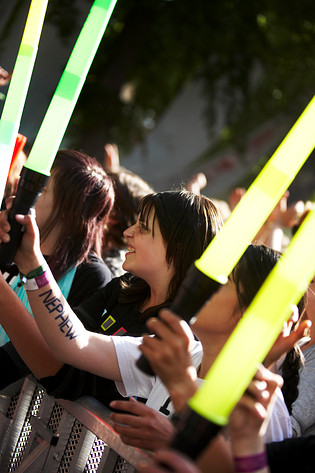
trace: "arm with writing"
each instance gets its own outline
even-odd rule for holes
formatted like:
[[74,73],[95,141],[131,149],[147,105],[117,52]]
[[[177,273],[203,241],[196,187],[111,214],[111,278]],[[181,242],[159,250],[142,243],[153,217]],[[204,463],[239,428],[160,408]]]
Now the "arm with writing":
[[[79,368],[107,378],[120,381],[120,374],[114,345],[110,337],[93,333],[86,330],[72,310],[63,296],[56,282],[49,271],[49,283],[39,289],[27,291],[30,304],[38,327],[33,327],[34,342],[36,346],[38,338],[38,328],[51,352],[42,352],[41,357],[46,355],[59,363],[59,369],[64,362]],[[17,220],[25,227],[25,232],[19,249],[16,254],[15,261],[22,273],[27,274],[45,263],[39,247],[39,233],[33,216],[26,216],[17,216]],[[14,344],[16,343],[18,329],[14,324],[5,328]],[[34,366],[29,368],[39,377],[48,376],[55,373],[42,369],[35,372]],[[2,225],[0,233],[1,240],[8,228]],[[27,363],[26,355],[16,346],[21,356]],[[110,363],[103,362],[108,359]]]

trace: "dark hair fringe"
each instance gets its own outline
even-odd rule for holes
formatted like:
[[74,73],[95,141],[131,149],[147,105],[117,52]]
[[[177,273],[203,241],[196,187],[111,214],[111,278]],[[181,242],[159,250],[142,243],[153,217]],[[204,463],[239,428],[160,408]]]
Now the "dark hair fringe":
[[54,207],[48,220],[41,230],[41,241],[45,240],[54,226],[62,219],[62,229],[54,248],[48,258],[48,263],[57,281],[61,278],[70,267],[79,265],[84,261],[89,261],[89,256],[92,252],[101,258],[105,225],[111,212],[114,201],[114,191],[112,182],[96,159],[75,150],[59,150],[52,167],[52,175],[54,187]]
[[[202,195],[197,195],[185,190],[180,191],[167,191],[145,195],[140,204],[140,220],[147,221],[152,209],[154,221],[157,218],[162,236],[167,245],[166,260],[168,264],[174,264],[175,273],[170,283],[167,298],[161,304],[147,309],[142,315],[145,321],[156,310],[170,305],[176,294],[191,264],[198,259],[223,224],[219,211],[212,200]],[[138,302],[140,307],[150,298],[150,289],[147,283],[142,279],[135,276],[126,283],[122,281],[122,290],[120,296],[120,303]]]

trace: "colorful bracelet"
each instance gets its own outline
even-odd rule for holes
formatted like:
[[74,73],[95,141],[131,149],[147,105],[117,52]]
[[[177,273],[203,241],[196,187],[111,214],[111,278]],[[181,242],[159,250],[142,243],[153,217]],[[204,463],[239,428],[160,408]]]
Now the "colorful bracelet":
[[32,279],[37,277],[44,273],[48,268],[48,265],[45,261],[44,263],[35,269],[31,271],[25,275],[21,273],[20,276],[21,276],[21,280],[26,278],[27,279]]
[[267,456],[265,451],[261,452],[261,453],[249,456],[243,457],[234,457],[235,471],[238,473],[245,473],[254,472],[258,470],[262,469],[268,465]]
[[23,286],[26,291],[30,291],[39,289],[49,284],[51,280],[51,272],[48,268],[47,270],[35,278],[27,279]]

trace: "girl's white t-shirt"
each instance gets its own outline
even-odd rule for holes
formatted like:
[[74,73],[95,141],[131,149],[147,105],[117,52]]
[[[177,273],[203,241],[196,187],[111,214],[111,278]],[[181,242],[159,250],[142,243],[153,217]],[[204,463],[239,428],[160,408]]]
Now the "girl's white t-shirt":
[[[139,346],[142,342],[142,337],[112,337],[114,343],[122,380],[121,382],[116,382],[116,386],[121,395],[127,397],[141,397],[147,399],[146,405],[169,417],[174,411],[172,403],[168,392],[164,385],[158,377],[154,376],[148,376],[136,366],[136,362],[140,356]],[[276,396],[276,400],[267,429],[266,436],[266,442],[280,441],[286,438],[292,437],[292,430],[289,413],[286,407],[281,390],[277,389]],[[202,344],[198,341],[194,341],[191,352],[192,362],[196,368],[200,365],[202,358]]]

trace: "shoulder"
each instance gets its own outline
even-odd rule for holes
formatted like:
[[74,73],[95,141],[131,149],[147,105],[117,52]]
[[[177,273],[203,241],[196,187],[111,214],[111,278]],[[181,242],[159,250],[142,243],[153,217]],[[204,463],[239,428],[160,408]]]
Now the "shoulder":
[[76,269],[76,271],[68,298],[68,303],[72,306],[80,305],[85,300],[89,298],[93,293],[106,286],[111,281],[113,276],[109,269],[103,261],[95,255],[91,255],[88,261],[81,263]]
[[100,279],[100,283],[103,287],[113,278],[112,274],[109,268],[106,264],[102,259],[95,255],[89,255],[89,260],[81,263],[77,268],[75,277],[79,277],[83,278],[89,276],[93,276]]

